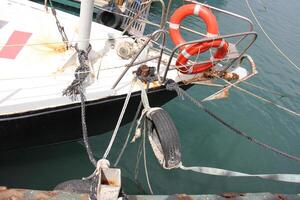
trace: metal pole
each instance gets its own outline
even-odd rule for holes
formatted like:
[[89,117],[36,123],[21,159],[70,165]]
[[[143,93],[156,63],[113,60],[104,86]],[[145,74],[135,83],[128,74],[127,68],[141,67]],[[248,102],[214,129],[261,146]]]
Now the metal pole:
[[78,46],[79,50],[83,50],[86,51],[89,45],[89,43],[91,28],[93,14],[94,4],[94,0],[82,0],[81,2],[80,11],[79,30],[79,39]]

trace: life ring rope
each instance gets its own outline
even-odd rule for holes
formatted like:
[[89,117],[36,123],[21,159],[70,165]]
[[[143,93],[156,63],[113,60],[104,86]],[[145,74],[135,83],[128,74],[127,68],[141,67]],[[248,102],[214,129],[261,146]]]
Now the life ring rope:
[[[177,69],[181,72],[190,74],[199,73],[204,71],[214,66],[214,59],[221,59],[225,57],[228,51],[229,44],[223,39],[219,39],[206,42],[202,42],[195,44],[187,45],[179,47],[180,52],[177,58],[176,65]],[[176,46],[186,43],[180,33],[180,24],[182,20],[186,17],[191,15],[195,15],[201,18],[205,24],[207,30],[206,37],[209,38],[217,37],[219,35],[219,31],[218,24],[216,18],[210,10],[210,9],[204,6],[197,4],[186,4],[177,9],[173,14],[170,19],[169,30],[171,39]],[[207,60],[201,64],[196,64],[191,67],[187,67],[186,65],[190,57],[199,54],[201,54],[212,48],[216,48],[217,49],[213,55]]]
[[[228,52],[228,43],[224,40],[214,40],[210,42],[208,42],[198,43],[190,46],[181,51],[177,58],[176,65],[177,69],[181,72],[187,74],[194,74],[202,72],[209,69],[213,66],[215,61],[224,58]],[[203,62],[190,65],[186,65],[192,56],[198,55],[207,51],[211,49],[212,48],[216,48],[217,50],[212,54],[210,58]]]
[[180,25],[180,24],[171,23],[170,21],[169,26],[170,29],[175,29],[175,30],[179,29]]

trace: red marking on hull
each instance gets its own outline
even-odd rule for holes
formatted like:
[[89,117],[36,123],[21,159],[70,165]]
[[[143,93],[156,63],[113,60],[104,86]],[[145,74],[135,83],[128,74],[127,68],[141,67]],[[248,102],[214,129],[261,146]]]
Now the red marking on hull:
[[18,31],[14,31],[3,48],[0,51],[0,58],[15,59],[24,46],[27,42],[32,34],[33,33]]

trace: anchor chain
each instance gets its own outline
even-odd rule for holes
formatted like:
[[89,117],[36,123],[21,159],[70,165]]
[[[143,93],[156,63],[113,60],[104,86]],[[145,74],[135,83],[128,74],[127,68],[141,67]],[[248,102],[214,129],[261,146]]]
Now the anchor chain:
[[[52,0],[49,0],[49,3],[51,7],[51,11],[53,16],[54,16],[56,23],[56,25],[61,36],[62,40],[65,44],[66,49],[68,50],[70,46],[67,35],[66,35],[65,31],[64,26],[63,27],[57,17],[56,9],[54,7],[52,3]],[[47,0],[45,2],[45,6],[47,6],[47,1]],[[46,8],[47,11],[47,7]]]

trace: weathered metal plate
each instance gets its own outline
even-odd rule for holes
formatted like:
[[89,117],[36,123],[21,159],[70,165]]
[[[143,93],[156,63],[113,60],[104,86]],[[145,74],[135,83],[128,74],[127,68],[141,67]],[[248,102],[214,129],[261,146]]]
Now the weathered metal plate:
[[145,195],[129,196],[129,200],[223,200],[227,199],[242,200],[300,200],[300,195],[289,195],[281,194],[261,193],[224,193],[220,195],[187,195],[183,194],[169,195]]
[[[129,195],[127,200],[223,200],[227,199],[244,200],[300,200],[300,194],[289,195],[283,194],[259,193],[224,193],[219,195],[188,195],[184,194],[168,195]],[[0,200],[61,200],[88,200],[88,194],[84,194],[72,193],[61,191],[42,191],[23,189],[9,189],[0,186]]]
[[42,191],[23,189],[8,189],[5,187],[0,187],[0,200],[46,200],[50,199],[55,200],[88,200],[88,194],[84,194],[72,193],[61,191]]
[[97,194],[97,199],[106,200],[113,200],[118,199],[119,191],[120,193],[121,183],[121,170],[116,168],[110,168],[106,169],[102,169],[101,172],[101,186],[97,189],[99,190]]

